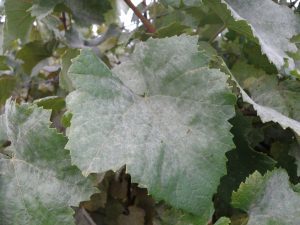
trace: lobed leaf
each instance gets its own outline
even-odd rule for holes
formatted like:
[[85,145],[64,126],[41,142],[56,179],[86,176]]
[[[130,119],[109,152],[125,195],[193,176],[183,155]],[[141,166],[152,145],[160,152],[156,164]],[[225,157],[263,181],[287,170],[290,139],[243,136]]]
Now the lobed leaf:
[[300,33],[300,17],[286,6],[280,5],[270,0],[204,0],[204,2],[210,6],[221,18],[228,28],[240,33],[253,40],[259,42],[263,53],[266,54],[270,61],[280,70],[285,63],[285,59],[287,59],[291,69],[295,67],[293,59],[288,56],[287,52],[297,52],[297,46],[289,40],[294,36]]
[[64,149],[67,139],[62,135],[57,133],[55,129],[50,129],[49,124],[50,112],[29,104],[17,105],[9,100],[5,107],[5,114],[0,116],[0,139],[6,139],[11,142],[10,146],[6,148],[6,156],[0,154],[0,212],[1,224],[10,225],[29,225],[42,224],[46,225],[61,224],[74,224],[73,211],[69,206],[77,206],[80,202],[90,198],[88,197],[97,191],[92,185],[91,177],[85,179],[76,167],[71,165],[69,152]]
[[34,3],[31,9],[31,15],[40,19],[41,19],[52,13],[55,7],[59,4],[65,4],[71,11],[74,18],[78,24],[85,26],[89,26],[96,23],[97,24],[104,22],[104,14],[111,9],[111,2],[108,0],[100,0],[102,1],[94,0],[85,1],[77,0],[34,0]]
[[6,20],[4,30],[4,48],[8,47],[9,46],[11,41],[18,39],[19,39],[24,42],[28,38],[34,19],[30,14],[28,10],[32,5],[31,1],[10,0],[6,0],[5,3],[5,10]]
[[[280,81],[274,76],[268,75],[263,71],[245,63],[239,62],[233,67],[232,71],[241,86],[241,93],[244,101],[252,105],[263,122],[273,121],[279,123],[284,129],[288,127],[295,131],[296,134],[300,135],[300,106],[299,102],[300,98],[300,82],[291,80]],[[243,89],[247,90],[250,95],[250,97]]]
[[16,78],[14,76],[8,75],[1,75],[0,78],[0,107],[4,105],[6,100],[6,99],[10,97],[12,93],[15,88],[16,84]]
[[127,170],[132,176],[133,181],[148,188],[149,192],[158,200],[164,200],[172,206],[200,216],[202,225],[206,223],[212,215],[213,210],[212,197],[216,191],[220,178],[225,174],[226,152],[233,148],[232,137],[229,131],[231,127],[227,120],[233,116],[235,99],[226,85],[227,76],[219,71],[207,67],[209,59],[204,53],[197,50],[197,37],[182,36],[155,40],[151,39],[144,43],[138,44],[130,59],[118,66],[111,72],[91,51],[82,50],[80,56],[75,59],[69,70],[69,76],[76,90],[67,97],[67,107],[73,115],[69,132],[69,140],[66,147],[71,151],[72,160],[86,175],[93,172],[103,172],[111,169],[116,170],[126,164]]
[[299,203],[300,197],[299,193],[294,192],[289,182],[289,178],[287,174],[284,170],[279,169],[268,173],[263,176],[257,172],[253,173],[246,181],[247,182],[241,184],[237,192],[234,192],[232,196],[232,203],[234,207],[239,208],[248,213],[249,219],[246,225],[267,225],[271,224],[278,225],[297,225],[300,223],[300,219],[299,215],[300,211]]

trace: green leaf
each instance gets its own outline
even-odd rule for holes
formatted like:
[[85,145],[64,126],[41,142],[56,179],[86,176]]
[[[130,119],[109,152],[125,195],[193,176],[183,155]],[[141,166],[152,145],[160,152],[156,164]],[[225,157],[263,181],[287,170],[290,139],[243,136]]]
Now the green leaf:
[[[1,148],[6,141],[8,140],[6,132],[6,130],[4,122],[4,115],[0,115],[0,151],[1,149]],[[1,151],[0,153],[1,154]],[[0,156],[1,158],[1,155]]]
[[241,62],[234,65],[232,71],[235,77],[243,89],[247,90],[250,95],[250,97],[245,91],[241,89],[241,93],[244,101],[252,105],[263,122],[273,121],[279,123],[284,129],[288,127],[295,131],[300,136],[300,88],[300,81],[287,80],[279,82],[276,76],[267,75],[264,71]]
[[31,7],[31,12],[32,16],[39,17],[37,18],[41,19],[52,13],[56,5],[60,3],[64,3],[71,10],[73,17],[78,24],[84,26],[90,26],[93,24],[100,24],[104,22],[104,14],[112,8],[109,0],[91,0],[87,1],[77,0],[35,0],[32,9]]
[[230,221],[231,222],[229,218],[223,217],[222,217],[214,224],[217,225],[230,225]]
[[294,157],[295,159],[295,163],[297,166],[297,176],[300,176],[300,145],[298,143],[294,143],[290,145],[288,149],[289,149],[289,155]]
[[201,217],[186,213],[181,210],[180,210],[165,206],[166,205],[163,205],[156,207],[156,216],[154,224],[165,225],[202,225],[203,223],[202,219]]
[[[236,117],[230,120],[233,126],[231,131],[234,136],[233,140],[236,146],[236,149],[229,151],[226,155],[228,159],[227,164],[227,175],[221,178],[221,182],[218,188],[218,192],[215,198],[215,202],[217,202],[217,206],[216,211],[221,214],[229,216],[231,212],[230,204],[232,192],[237,190],[241,182],[244,182],[247,177],[251,174],[257,170],[261,173],[265,173],[269,170],[273,170],[277,162],[265,154],[255,151],[253,148],[256,144],[252,147],[252,138],[258,143],[262,141],[257,134],[259,131],[253,127],[253,122],[251,118],[243,116],[241,113],[237,113]],[[256,135],[253,137],[251,136]]]
[[71,9],[73,16],[77,23],[78,24],[84,26],[90,26],[93,24],[100,24],[104,22],[104,14],[107,12],[111,9],[111,5],[110,0],[100,0],[102,1],[96,0],[83,1],[81,0],[65,0],[65,4]]
[[299,179],[298,177],[300,173],[299,174],[300,170],[297,164],[299,164],[299,146],[294,141],[290,143],[289,144],[290,140],[285,142],[281,141],[281,143],[277,138],[277,141],[271,145],[270,155],[277,161],[277,165],[276,166],[284,169],[288,172],[290,179],[290,181],[294,183],[298,183]]
[[28,74],[30,74],[33,68],[42,60],[47,58],[51,56],[53,52],[57,45],[57,41],[52,41],[44,43],[43,41],[34,41],[25,45],[22,49],[17,52],[16,57],[22,60],[23,61],[23,65],[24,71]]
[[15,88],[16,84],[16,78],[14,76],[8,75],[1,75],[0,78],[0,107],[5,103],[6,99],[10,97],[12,93]]
[[181,6],[199,6],[201,4],[201,0],[161,0],[162,3],[166,5],[172,6],[173,7],[177,7],[177,8]]
[[232,195],[232,203],[234,207],[239,208],[248,213],[249,219],[247,225],[296,225],[300,224],[299,210],[300,208],[300,197],[299,193],[294,192],[289,182],[289,178],[286,172],[282,170],[274,170],[276,171],[269,172],[263,176],[260,173],[256,172],[247,178],[246,182],[241,184],[239,190]]
[[58,4],[63,2],[63,0],[33,0],[34,5],[30,8],[31,12],[31,15],[38,18],[40,20],[44,18],[53,12],[55,6]]
[[4,71],[11,70],[11,69],[8,65],[8,64],[7,60],[8,62],[8,57],[4,56],[0,56],[0,71]]
[[72,62],[70,61],[74,58],[80,54],[78,53],[80,53],[78,49],[68,49],[64,54],[61,59],[61,66],[62,64],[61,72],[59,76],[59,84],[61,88],[70,92],[73,90],[74,90],[72,83],[67,73],[69,68],[70,67]]
[[286,52],[296,52],[297,48],[295,44],[290,41],[292,37],[300,32],[300,17],[293,12],[293,10],[285,6],[276,4],[276,3],[270,0],[204,0],[204,2],[210,6],[222,19],[228,28],[240,33],[253,40],[259,42],[263,53],[266,54],[270,61],[279,69],[284,65],[284,58],[288,59],[290,69],[295,67],[293,60],[288,56]]
[[186,32],[189,27],[181,24],[182,23],[176,22],[174,22],[167,26],[162,27],[159,29],[158,29],[156,33],[157,33],[158,37],[162,38],[165,37],[169,37],[182,34]]
[[63,149],[67,140],[62,134],[58,134],[55,129],[49,128],[50,122],[49,120],[51,112],[29,104],[17,105],[9,100],[5,107],[5,114],[1,116],[3,125],[0,124],[0,128],[5,127],[4,132],[11,144],[7,149],[11,153],[12,157],[0,158],[0,212],[1,224],[10,225],[29,225],[42,224],[46,225],[61,224],[74,224],[73,211],[69,206],[78,206],[80,202],[89,199],[89,196],[97,191],[93,187],[91,177],[85,179],[76,167],[71,165],[69,152]]
[[148,188],[149,192],[158,200],[162,199],[174,207],[183,209],[191,213],[202,216],[203,225],[212,216],[213,206],[211,201],[219,182],[220,177],[224,175],[226,161],[225,152],[233,148],[232,137],[229,131],[231,127],[227,120],[234,115],[234,108],[235,98],[228,89],[226,81],[229,78],[218,70],[207,68],[209,59],[204,53],[197,50],[197,37],[183,36],[161,39],[151,39],[144,43],[138,44],[129,60],[114,69],[112,73],[91,51],[83,50],[79,57],[75,59],[69,70],[69,75],[76,90],[67,97],[67,107],[73,115],[69,132],[69,141],[66,147],[71,150],[72,161],[86,174],[106,171],[111,169],[116,170],[125,164],[134,181]]
[[[195,14],[190,13],[187,10],[175,9],[169,7],[167,8],[164,7],[160,4],[154,4],[150,11],[150,14],[154,14],[152,16],[156,18],[154,22],[155,27],[159,30],[160,28],[165,29],[171,26],[174,26],[173,23],[180,23],[182,27],[183,26],[186,26],[194,29],[198,28],[202,18],[204,18],[204,14],[205,15],[200,7],[196,7],[198,9]],[[201,16],[196,17],[194,16],[196,14]],[[161,15],[163,16],[158,16]]]
[[34,19],[28,11],[29,9],[32,5],[31,1],[17,0],[6,0],[5,3],[5,9],[6,21],[4,31],[4,48],[7,48],[10,44],[10,42],[14,40],[19,39],[23,42],[27,40]]
[[34,103],[38,105],[39,107],[43,107],[45,109],[49,109],[57,111],[61,110],[65,108],[65,99],[63,97],[53,96],[49,96],[47,97],[35,100]]

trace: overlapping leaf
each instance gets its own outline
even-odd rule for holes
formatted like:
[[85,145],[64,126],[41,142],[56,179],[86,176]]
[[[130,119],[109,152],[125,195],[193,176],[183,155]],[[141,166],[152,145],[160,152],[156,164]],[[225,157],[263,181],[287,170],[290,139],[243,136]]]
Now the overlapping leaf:
[[296,45],[289,40],[300,32],[300,16],[296,14],[290,9],[287,6],[279,5],[270,0],[205,0],[205,3],[209,5],[222,19],[227,26],[231,29],[246,36],[251,39],[258,41],[264,54],[266,54],[271,62],[279,69],[284,65],[284,58],[288,59],[289,67],[293,69],[294,65],[293,59],[288,56],[286,52],[293,52],[297,51]]
[[201,4],[201,0],[183,0],[185,1],[181,0],[162,0],[163,4],[169,5],[173,7],[188,6],[199,6]]
[[64,89],[64,90],[71,91],[73,90],[72,82],[71,81],[68,77],[67,73],[69,68],[71,64],[71,59],[72,59],[79,55],[79,50],[77,49],[68,49],[64,54],[61,59],[61,66],[62,64],[61,72],[59,77],[59,81],[60,87]]
[[239,113],[237,113],[236,117],[230,120],[233,126],[231,130],[234,136],[233,140],[237,148],[231,151],[226,154],[228,159],[227,166],[227,175],[221,178],[221,182],[218,188],[218,193],[216,196],[215,200],[218,204],[217,205],[217,211],[221,211],[221,213],[229,215],[231,210],[230,205],[231,196],[232,192],[237,190],[241,182],[244,182],[247,177],[251,174],[257,170],[261,173],[265,173],[266,171],[271,170],[275,167],[276,161],[271,158],[265,154],[255,151],[253,147],[250,145],[249,140],[253,139],[257,144],[262,141],[259,137],[258,131],[253,128],[251,118],[243,116]]
[[197,51],[197,37],[181,36],[156,40],[151,39],[144,43],[139,44],[129,60],[114,69],[112,73],[91,51],[83,50],[78,58],[76,58],[69,70],[69,75],[76,90],[67,97],[67,107],[73,114],[67,147],[71,152],[72,161],[86,174],[93,172],[101,172],[111,169],[116,170],[126,164],[128,172],[132,175],[133,181],[147,187],[149,191],[158,200],[162,199],[173,206],[201,216],[202,224],[206,223],[212,214],[213,206],[211,200],[219,183],[219,178],[225,174],[225,165],[226,161],[225,152],[233,148],[228,120],[234,115],[233,106],[235,99],[228,89],[226,84],[227,76],[219,71],[206,67],[209,58],[202,52]]
[[21,49],[17,52],[16,57],[22,60],[23,62],[23,67],[25,72],[29,74],[30,74],[33,68],[42,60],[47,58],[51,56],[58,43],[55,41],[48,42],[44,43],[41,41],[35,41],[28,43]]
[[245,63],[238,63],[233,67],[232,71],[242,88],[248,91],[249,95],[245,91],[241,89],[241,93],[244,101],[252,105],[264,123],[271,121],[277,122],[284,128],[288,127],[294,130],[300,136],[300,106],[299,102],[300,98],[300,81],[288,80],[279,82],[276,76],[267,75],[264,71],[258,69]]
[[246,225],[267,225],[271,224],[278,225],[296,225],[300,224],[300,194],[293,190],[289,182],[287,173],[282,170],[276,170],[271,172],[270,172],[263,176],[257,172],[253,174],[247,179],[245,183],[242,183],[238,191],[233,194],[232,199],[232,203],[234,207],[241,209],[248,213],[249,219]]
[[[155,224],[162,225],[175,225],[173,224],[180,225],[198,225],[203,224],[201,220],[198,217],[191,214],[186,213],[181,210],[179,210],[172,208],[167,207],[164,205],[160,206],[156,206],[156,217],[158,218],[155,218],[153,223]],[[228,225],[230,224],[230,220],[228,218],[222,217],[214,224],[219,225]]]
[[76,167],[71,165],[69,152],[63,149],[67,139],[62,135],[57,133],[55,129],[50,129],[49,125],[50,112],[29,104],[17,105],[15,103],[8,101],[5,107],[5,114],[0,116],[0,141],[6,139],[11,142],[11,146],[7,147],[5,152],[6,156],[0,153],[0,212],[1,224],[10,225],[16,224],[21,225],[28,225],[43,224],[47,225],[60,224],[74,224],[73,211],[69,206],[77,206],[80,202],[88,199],[91,194],[95,192],[90,178],[84,178]]
[[29,9],[32,5],[31,1],[11,0],[6,0],[5,3],[5,7],[6,21],[4,29],[4,47],[7,48],[10,44],[10,42],[14,40],[19,38],[21,41],[25,41],[28,37],[34,19],[28,11]]
[[16,78],[14,76],[6,75],[1,75],[0,78],[0,107],[5,104],[6,99],[10,97],[16,85]]
[[51,13],[54,9],[56,5],[60,4],[64,4],[69,7],[71,11],[76,22],[82,25],[89,26],[94,23],[100,23],[104,22],[104,13],[111,9],[111,4],[109,0],[100,0],[102,1],[94,0],[85,1],[77,0],[35,0],[32,8],[31,9],[31,14],[39,19],[43,18]]

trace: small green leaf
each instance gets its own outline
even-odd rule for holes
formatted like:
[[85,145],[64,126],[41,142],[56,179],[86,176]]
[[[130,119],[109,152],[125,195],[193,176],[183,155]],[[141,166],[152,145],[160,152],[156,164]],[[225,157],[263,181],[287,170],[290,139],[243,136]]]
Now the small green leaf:
[[8,58],[5,56],[0,56],[0,71],[5,71],[10,70],[12,69],[8,66],[7,62]]
[[0,78],[0,108],[5,103],[6,99],[10,97],[12,93],[15,88],[16,84],[16,78],[14,76],[6,75],[1,75]]
[[288,146],[289,154],[291,156],[295,158],[295,163],[297,166],[297,175],[299,178],[300,174],[300,144],[299,144],[295,142],[295,143],[292,144]]
[[77,49],[68,49],[64,54],[61,59],[61,66],[62,64],[61,72],[59,76],[59,83],[60,87],[67,91],[71,92],[74,89],[71,81],[67,74],[68,70],[72,63],[71,60],[77,56],[79,55],[80,51]]
[[11,41],[18,39],[20,39],[24,43],[27,39],[33,23],[34,19],[28,11],[32,5],[31,1],[17,0],[6,0],[5,3],[5,7],[6,21],[4,31],[4,46],[5,50],[9,46]]
[[0,157],[0,212],[1,224],[10,225],[29,225],[42,224],[46,225],[61,224],[74,224],[73,211],[69,206],[78,206],[80,202],[89,199],[90,196],[97,191],[93,186],[91,178],[84,178],[76,167],[71,165],[69,153],[64,147],[67,140],[62,134],[58,134],[55,129],[49,129],[51,112],[29,104],[17,105],[9,100],[5,107],[5,114],[0,117],[0,129],[4,127],[0,132],[4,134],[11,144],[7,149],[11,153],[11,157],[3,158]]
[[257,172],[253,173],[246,181],[247,182],[241,184],[237,192],[234,192],[232,196],[232,203],[234,207],[241,209],[248,213],[249,219],[246,225],[296,225],[300,224],[300,219],[299,215],[300,211],[300,194],[293,190],[289,182],[289,178],[286,172],[282,170],[275,170],[263,176]]
[[176,22],[174,22],[167,26],[162,27],[159,29],[158,29],[156,33],[157,33],[158,37],[162,38],[165,37],[169,37],[182,34],[188,29],[189,29],[189,27],[181,24],[182,23]]
[[165,205],[161,205],[157,207],[156,208],[156,214],[155,223],[153,224],[166,225],[200,225],[204,224],[201,217],[190,214],[177,209],[172,208]]
[[201,4],[201,0],[161,0],[162,3],[166,5],[172,6],[173,7],[177,7],[177,8],[181,6],[191,6],[189,7],[193,6],[196,7],[194,6],[199,6]]
[[65,109],[65,99],[63,97],[53,96],[49,96],[44,98],[35,100],[34,103],[38,105],[39,107],[43,107],[45,109],[49,109],[57,111],[62,110],[64,107]]
[[63,3],[71,10],[73,17],[78,24],[84,26],[90,26],[93,24],[100,24],[104,22],[104,14],[109,11],[112,7],[111,6],[111,2],[108,0],[100,0],[102,1],[94,0],[85,1],[79,0],[34,0],[33,8],[32,6],[31,11],[32,16],[39,17],[37,18],[41,19],[52,13],[56,5]]
[[22,60],[23,61],[23,65],[24,71],[28,74],[30,74],[33,68],[42,60],[47,58],[51,56],[53,51],[56,47],[58,42],[54,41],[44,43],[41,41],[34,41],[25,45],[22,49],[17,52],[16,57]]
[[31,10],[31,14],[33,17],[37,17],[40,20],[44,18],[53,12],[54,8],[57,4],[61,3],[65,0],[33,0],[33,6],[29,9]]
[[213,225],[230,225],[230,221],[231,222],[229,218],[223,217],[222,217]]
[[84,26],[90,26],[93,24],[100,24],[104,22],[104,14],[110,10],[111,9],[111,5],[110,0],[100,0],[102,1],[96,0],[83,1],[81,0],[64,0],[64,3],[71,9],[73,16],[77,23],[78,24]]

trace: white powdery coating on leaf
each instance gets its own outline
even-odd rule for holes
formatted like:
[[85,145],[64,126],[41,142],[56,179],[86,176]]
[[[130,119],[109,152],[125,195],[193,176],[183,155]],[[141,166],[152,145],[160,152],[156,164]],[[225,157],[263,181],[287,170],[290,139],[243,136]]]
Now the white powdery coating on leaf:
[[202,53],[197,51],[197,37],[184,36],[161,39],[151,39],[144,43],[137,45],[130,59],[113,70],[113,75],[107,68],[92,52],[84,50],[74,62],[69,71],[69,75],[77,89],[67,97],[67,106],[73,114],[67,147],[71,152],[72,160],[86,174],[93,172],[101,172],[112,169],[116,170],[125,164],[134,181],[148,188],[149,192],[158,200],[164,200],[173,206],[201,216],[204,225],[211,216],[213,211],[212,197],[216,190],[220,179],[226,172],[226,160],[225,153],[234,147],[230,131],[231,127],[228,121],[234,114],[235,97],[231,94],[226,82],[229,77],[217,70],[206,68],[210,59]]
[[[300,32],[300,20],[299,16],[294,14],[293,10],[289,9],[287,6],[279,5],[269,0],[221,0],[222,3],[225,4],[230,11],[232,17],[237,21],[244,21],[250,26],[254,36],[257,38],[261,46],[263,52],[279,70],[284,64],[284,59],[288,59],[289,66],[290,70],[294,68],[294,62],[287,54],[287,52],[297,52],[297,46],[289,40]],[[241,31],[237,30],[235,31],[239,32]]]

